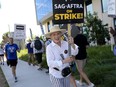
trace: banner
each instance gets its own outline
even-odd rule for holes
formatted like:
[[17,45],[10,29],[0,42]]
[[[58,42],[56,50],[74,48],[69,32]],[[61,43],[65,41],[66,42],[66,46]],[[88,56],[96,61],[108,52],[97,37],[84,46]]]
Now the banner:
[[84,19],[84,0],[53,0],[53,23],[56,24],[63,24],[72,23],[70,24],[75,23],[83,23]]

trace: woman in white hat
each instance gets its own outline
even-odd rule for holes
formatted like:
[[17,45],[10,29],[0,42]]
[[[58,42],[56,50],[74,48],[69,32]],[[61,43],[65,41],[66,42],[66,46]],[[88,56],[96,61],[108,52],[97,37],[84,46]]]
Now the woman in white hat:
[[[47,63],[49,67],[49,71],[51,83],[52,83],[53,87],[70,87],[70,74],[66,75],[68,76],[63,76],[62,73],[61,73],[64,68],[69,67],[70,67],[70,63],[74,61],[75,59],[75,57],[74,57],[78,52],[78,46],[74,44],[73,38],[71,37],[69,37],[69,41],[68,42],[61,40],[61,36],[67,31],[64,29],[60,29],[59,26],[53,26],[52,28],[51,26],[50,32],[49,32],[46,34],[44,35],[48,38],[51,38],[52,42],[47,46],[46,51]],[[71,44],[71,55],[72,55],[74,56],[69,56],[68,47],[68,43]]]

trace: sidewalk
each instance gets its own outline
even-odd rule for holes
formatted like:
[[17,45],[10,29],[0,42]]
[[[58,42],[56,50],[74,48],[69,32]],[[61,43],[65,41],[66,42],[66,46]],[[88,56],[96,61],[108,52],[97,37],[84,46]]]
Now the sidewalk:
[[[51,83],[49,79],[49,74],[47,74],[45,73],[46,69],[41,70],[43,71],[38,71],[36,66],[32,66],[32,65],[30,66],[27,64],[28,63],[21,60],[18,60],[17,71],[18,82],[16,82],[15,84],[14,79],[11,72],[11,68],[6,65],[6,62],[4,66],[1,66],[2,69],[8,83],[10,87],[52,87]],[[80,87],[88,87],[86,86],[77,86]]]

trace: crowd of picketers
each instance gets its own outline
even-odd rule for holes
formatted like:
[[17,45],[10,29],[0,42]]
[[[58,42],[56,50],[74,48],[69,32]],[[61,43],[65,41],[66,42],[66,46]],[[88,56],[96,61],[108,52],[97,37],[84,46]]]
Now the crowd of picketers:
[[[59,26],[52,26],[50,30],[51,31],[44,35],[47,38],[45,44],[37,35],[34,40],[29,39],[27,45],[26,43],[26,48],[28,51],[28,64],[31,65],[35,66],[35,63],[38,67],[38,70],[42,71],[42,56],[45,51],[46,55],[46,59],[48,67],[49,67],[46,73],[49,73],[50,79],[53,86],[54,87],[70,87],[70,81],[73,85],[73,87],[77,87],[76,82],[74,77],[71,73],[69,69],[70,66],[72,68],[74,65],[78,67],[77,69],[79,73],[80,77],[80,79],[78,82],[79,85],[83,86],[83,81],[84,79],[88,86],[86,87],[94,87],[94,85],[89,79],[84,70],[84,67],[86,63],[87,54],[86,49],[87,46],[89,45],[87,39],[81,32],[80,28],[78,28],[80,32],[78,32],[78,33],[74,38],[70,36],[65,40],[61,39],[65,32],[66,34],[66,29],[60,29]],[[7,65],[11,67],[13,76],[15,80],[16,83],[17,81],[16,68],[18,61],[17,55],[17,51],[20,52],[20,50],[17,44],[14,43],[13,38],[12,36],[9,36],[9,42],[4,45],[3,48],[1,45],[0,52],[0,60],[1,60],[0,64],[3,64],[4,66],[4,54],[7,60]],[[68,44],[70,44],[71,48],[71,55],[69,56]],[[71,64],[73,62],[75,63],[72,67]],[[66,41],[67,40],[69,41]]]
[[[45,49],[47,46],[48,45],[51,43],[51,39],[50,38],[46,38],[45,44],[43,40],[42,40],[37,36],[36,35],[35,40],[33,40],[29,39],[27,45],[26,43],[26,47],[28,51],[28,64],[31,65],[32,63],[33,66],[36,65],[38,66],[38,70],[42,70],[42,56],[45,51]],[[49,73],[49,69],[48,71],[45,72],[48,73]]]
[[[5,63],[4,59],[5,60],[6,58],[7,62],[6,60],[7,65],[11,67],[12,69],[13,77],[15,78],[15,82],[17,82],[16,69],[16,68],[18,61],[17,55],[17,51],[20,52],[20,50],[17,44],[13,42],[15,41],[14,40],[12,36],[9,36],[8,41],[6,44],[0,44],[0,65],[4,65]],[[27,61],[29,65],[33,65],[33,66],[37,65],[38,66],[38,70],[42,70],[42,64],[41,66],[42,62],[42,55],[45,51],[45,47],[49,44],[51,43],[51,39],[46,39],[46,40],[45,44],[43,40],[41,40],[37,35],[34,40],[28,39],[26,46],[25,46],[28,52],[28,61]],[[38,47],[37,49],[35,45],[39,46],[39,50]],[[49,73],[49,69],[45,72],[48,73]]]

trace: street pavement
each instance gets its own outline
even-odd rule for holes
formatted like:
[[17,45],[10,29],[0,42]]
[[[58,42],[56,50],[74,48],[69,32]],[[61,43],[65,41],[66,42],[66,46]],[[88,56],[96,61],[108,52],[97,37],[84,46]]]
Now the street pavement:
[[[29,67],[28,63],[21,60],[18,60],[17,70],[17,74],[18,82],[14,82],[14,79],[12,75],[11,69],[5,62],[5,65],[1,65],[1,67],[8,83],[10,87],[52,87],[49,77],[49,74],[44,73],[46,72],[46,69],[44,69],[41,71],[37,70],[37,66],[34,66],[30,65]],[[87,87],[86,84],[83,86],[79,86],[79,83],[78,85],[77,83],[78,87]],[[73,87],[72,84],[71,87]]]

